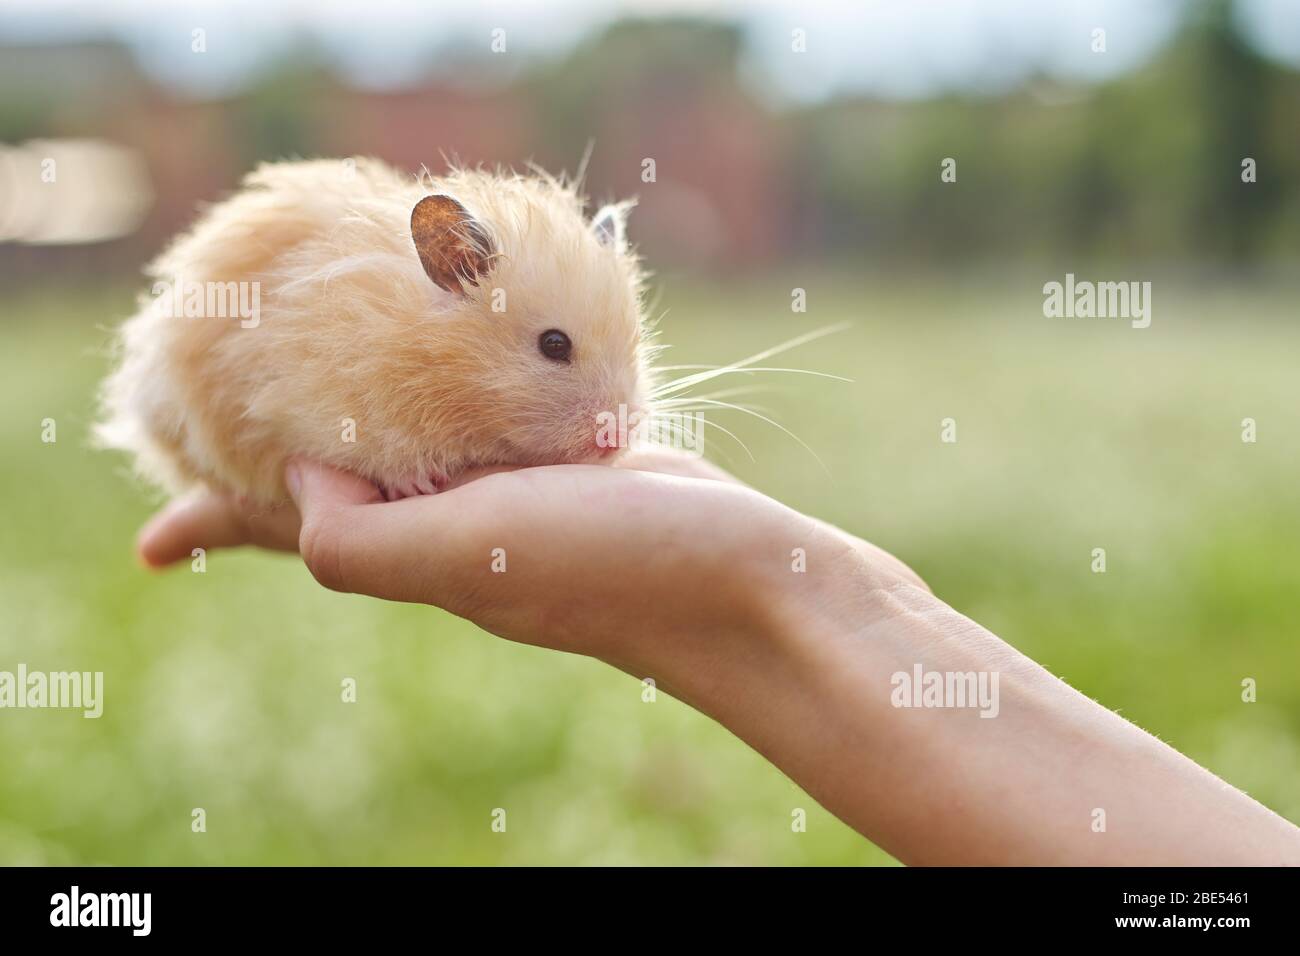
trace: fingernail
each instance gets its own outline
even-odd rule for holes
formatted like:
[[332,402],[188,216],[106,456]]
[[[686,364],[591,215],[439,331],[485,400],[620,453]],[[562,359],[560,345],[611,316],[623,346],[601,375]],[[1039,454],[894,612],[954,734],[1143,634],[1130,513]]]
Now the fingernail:
[[285,473],[285,482],[292,497],[297,498],[301,487],[301,474],[299,466],[296,462],[291,462],[286,466]]
[[145,534],[141,534],[137,540],[135,548],[135,558],[138,565],[143,568],[152,570],[155,566],[148,556],[151,550],[149,541]]

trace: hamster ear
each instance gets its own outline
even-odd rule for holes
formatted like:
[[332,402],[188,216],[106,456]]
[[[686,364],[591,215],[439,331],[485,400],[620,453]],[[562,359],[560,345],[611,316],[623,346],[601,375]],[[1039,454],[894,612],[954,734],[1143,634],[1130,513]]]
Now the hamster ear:
[[421,262],[430,279],[444,290],[459,294],[465,291],[465,283],[477,286],[477,279],[488,272],[495,254],[492,242],[487,232],[458,201],[447,195],[436,194],[424,197],[413,208],[411,216],[412,239]]
[[625,221],[631,206],[631,201],[603,206],[592,218],[592,227],[602,245],[621,251],[626,247],[625,230]]

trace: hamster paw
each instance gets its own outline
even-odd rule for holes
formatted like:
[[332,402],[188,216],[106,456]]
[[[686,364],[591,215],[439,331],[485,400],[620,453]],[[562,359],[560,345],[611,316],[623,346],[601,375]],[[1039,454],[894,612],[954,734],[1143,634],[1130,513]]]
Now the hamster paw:
[[394,501],[424,495],[432,495],[438,493],[447,483],[447,478],[437,474],[429,474],[390,484],[380,484],[379,489],[387,501]]

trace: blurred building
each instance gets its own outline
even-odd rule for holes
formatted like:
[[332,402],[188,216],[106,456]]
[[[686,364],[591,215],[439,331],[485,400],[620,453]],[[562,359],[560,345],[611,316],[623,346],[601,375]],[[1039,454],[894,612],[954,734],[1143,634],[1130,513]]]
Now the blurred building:
[[[430,52],[430,79],[399,91],[378,92],[349,87],[310,46],[280,59],[234,96],[205,100],[180,95],[151,80],[126,48],[111,42],[0,47],[0,144],[14,146],[36,139],[96,139],[134,151],[147,175],[152,201],[144,220],[125,237],[79,246],[0,245],[0,275],[132,273],[192,218],[200,204],[222,198],[258,161],[293,157],[375,155],[410,170],[442,168],[444,159],[520,168],[531,159],[551,171],[575,170],[589,143],[594,145],[586,185],[594,201],[639,196],[630,234],[658,269],[688,267],[692,272],[761,270],[788,259],[858,265],[868,261],[976,261],[985,256],[1107,256],[1216,259],[1237,265],[1300,251],[1300,140],[1293,134],[1300,109],[1300,77],[1250,50],[1231,28],[1229,3],[1198,7],[1168,49],[1136,72],[1091,88],[1062,89],[1046,79],[1001,95],[952,96],[921,102],[888,102],[844,97],[774,112],[746,82],[739,28],[708,20],[627,20],[590,37],[559,59],[533,62],[503,78],[485,64]],[[940,185],[940,163],[946,157],[957,159],[957,182]],[[1239,166],[1246,156],[1261,170],[1256,182],[1243,183]],[[647,160],[654,160],[654,182],[642,178]],[[10,179],[10,205],[24,181]]]

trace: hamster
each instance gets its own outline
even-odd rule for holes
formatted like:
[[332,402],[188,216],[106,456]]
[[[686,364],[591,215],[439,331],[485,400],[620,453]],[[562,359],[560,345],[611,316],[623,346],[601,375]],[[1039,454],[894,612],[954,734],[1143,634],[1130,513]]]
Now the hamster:
[[643,305],[644,273],[624,237],[630,201],[604,207],[588,221],[576,184],[538,172],[527,176],[457,168],[443,177],[405,175],[374,159],[267,163],[248,175],[236,195],[213,206],[147,268],[155,284],[120,331],[118,365],[103,387],[99,442],[133,454],[139,474],[173,494],[201,485],[265,504],[285,499],[282,471],[289,456],[303,456],[347,470],[374,482],[389,499],[433,493],[465,468],[482,465],[530,465],[603,461],[617,451],[598,442],[597,416],[626,408],[639,415],[650,391]]

